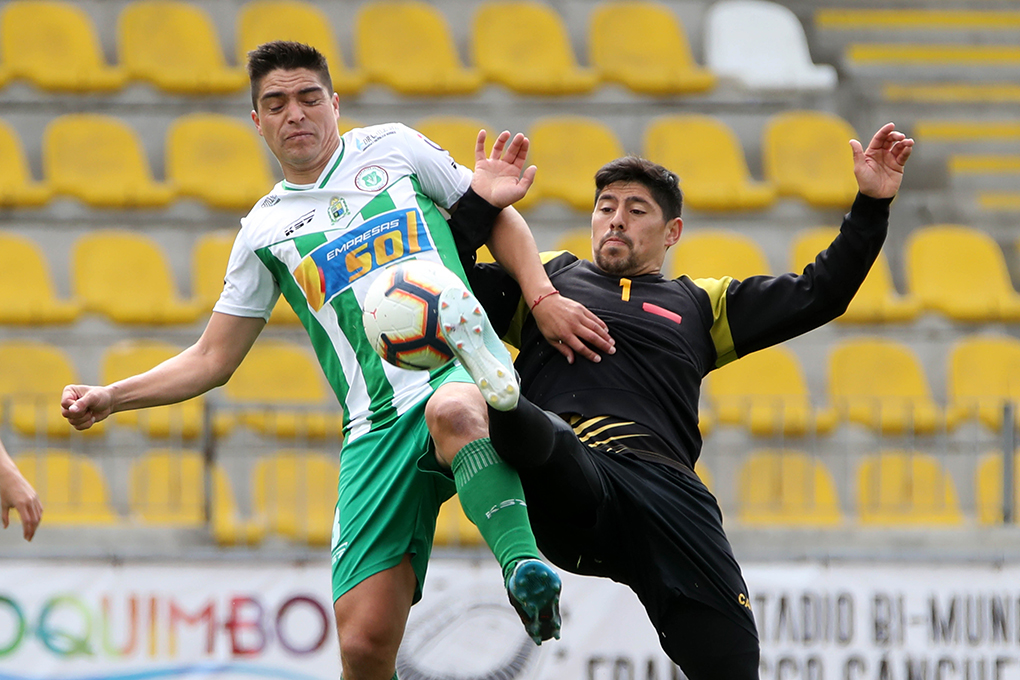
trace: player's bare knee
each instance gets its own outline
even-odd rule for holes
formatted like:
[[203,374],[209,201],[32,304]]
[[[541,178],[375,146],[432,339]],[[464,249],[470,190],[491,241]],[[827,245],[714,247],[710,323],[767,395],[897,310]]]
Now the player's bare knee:
[[436,444],[437,453],[440,463],[450,464],[457,451],[469,442],[488,436],[486,407],[483,399],[473,384],[446,384],[430,397],[425,410],[426,422],[430,433]]

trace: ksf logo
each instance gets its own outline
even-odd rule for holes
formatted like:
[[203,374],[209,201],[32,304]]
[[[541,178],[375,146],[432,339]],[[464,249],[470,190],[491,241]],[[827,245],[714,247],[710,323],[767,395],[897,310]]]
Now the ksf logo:
[[285,236],[289,236],[298,230],[312,222],[315,212],[314,208],[313,210],[306,213],[285,228],[284,233]]

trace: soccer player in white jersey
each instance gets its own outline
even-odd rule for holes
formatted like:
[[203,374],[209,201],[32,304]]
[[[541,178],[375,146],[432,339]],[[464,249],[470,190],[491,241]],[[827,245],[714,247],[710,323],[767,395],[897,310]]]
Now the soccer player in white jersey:
[[[510,599],[536,643],[559,634],[559,578],[538,556],[517,474],[498,458],[488,439],[486,405],[468,374],[455,363],[432,372],[404,371],[383,362],[370,347],[361,321],[364,293],[384,265],[411,257],[439,261],[465,279],[457,251],[477,248],[470,233],[454,234],[440,210],[501,210],[488,244],[494,256],[517,279],[527,298],[537,301],[553,291],[526,223],[509,205],[524,195],[536,170],[523,171],[528,140],[502,132],[486,159],[483,132],[477,141],[475,176],[419,133],[397,123],[338,133],[339,98],[333,91],[325,59],[313,47],[281,41],[264,44],[249,54],[254,124],[281,165],[284,178],[244,219],[229,260],[223,292],[200,340],[179,355],[142,374],[102,387],[68,385],[61,396],[63,413],[75,428],[84,429],[117,411],[179,402],[226,383],[260,333],[281,293],[303,322],[326,376],[344,410],[345,432],[332,546],[333,588],[344,679],[385,680],[395,676],[395,661],[410,606],[420,598],[439,506],[455,492],[502,566]],[[572,360],[575,352],[595,361],[600,358],[586,343],[605,353],[613,350],[605,325],[580,304],[554,294],[534,312],[546,336]],[[479,200],[471,183],[487,182],[484,192],[496,205]]]

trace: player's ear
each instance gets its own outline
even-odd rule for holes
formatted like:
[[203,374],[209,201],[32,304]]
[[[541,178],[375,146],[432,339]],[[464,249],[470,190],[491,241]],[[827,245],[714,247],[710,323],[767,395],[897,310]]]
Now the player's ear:
[[678,217],[670,220],[666,223],[666,246],[669,247],[676,244],[679,240],[683,229],[683,223],[682,218]]
[[257,112],[255,110],[251,110],[251,117],[253,121],[260,136],[262,136],[262,132],[260,123],[260,119]]

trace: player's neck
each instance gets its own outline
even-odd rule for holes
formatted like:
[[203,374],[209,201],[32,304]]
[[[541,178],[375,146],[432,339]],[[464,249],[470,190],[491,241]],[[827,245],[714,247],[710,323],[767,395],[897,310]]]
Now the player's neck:
[[340,137],[325,140],[322,148],[322,152],[313,160],[305,164],[298,165],[281,163],[284,178],[289,184],[302,185],[312,184],[316,182],[340,145]]

